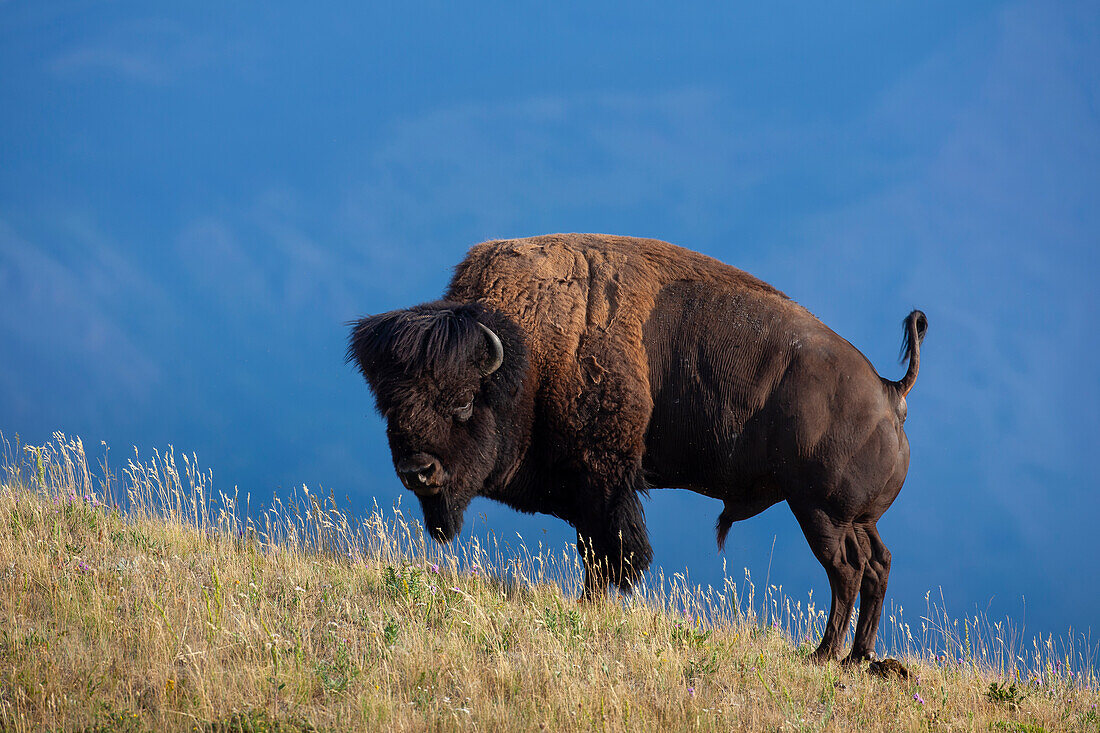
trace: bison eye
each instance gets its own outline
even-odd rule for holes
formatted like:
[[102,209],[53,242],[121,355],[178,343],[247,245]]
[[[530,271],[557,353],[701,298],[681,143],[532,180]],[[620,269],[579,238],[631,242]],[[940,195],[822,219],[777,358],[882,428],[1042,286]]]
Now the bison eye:
[[458,406],[453,409],[453,414],[456,419],[462,422],[468,421],[472,414],[473,402],[472,397],[469,401],[462,405]]

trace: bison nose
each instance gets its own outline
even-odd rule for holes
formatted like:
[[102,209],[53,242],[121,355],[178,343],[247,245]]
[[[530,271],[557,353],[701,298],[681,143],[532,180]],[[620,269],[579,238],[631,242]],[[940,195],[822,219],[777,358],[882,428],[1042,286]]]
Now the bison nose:
[[396,463],[396,471],[404,486],[420,495],[433,495],[439,492],[445,477],[445,473],[439,461],[432,456],[422,453],[417,453]]

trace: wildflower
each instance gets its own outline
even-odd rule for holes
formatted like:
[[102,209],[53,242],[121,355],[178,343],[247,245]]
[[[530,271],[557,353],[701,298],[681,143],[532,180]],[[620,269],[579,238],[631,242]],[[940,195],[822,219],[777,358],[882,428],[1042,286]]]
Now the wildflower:
[[456,593],[460,593],[461,589],[456,586],[452,586],[449,590]]
[[428,563],[428,567],[432,572],[436,574],[440,574],[440,565],[433,563]]
[[690,687],[686,689],[689,696],[690,697],[694,697],[695,692],[695,688],[694,687]]
[[914,693],[913,695],[913,699],[919,703],[920,705],[924,705],[925,704],[925,700],[921,697],[919,693]]

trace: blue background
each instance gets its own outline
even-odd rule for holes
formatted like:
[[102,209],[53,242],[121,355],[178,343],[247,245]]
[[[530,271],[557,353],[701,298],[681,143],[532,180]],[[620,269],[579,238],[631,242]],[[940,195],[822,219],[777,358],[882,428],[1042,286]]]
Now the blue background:
[[[929,589],[956,614],[988,609],[1037,631],[1097,630],[1100,577],[1097,556],[1097,249],[1100,232],[1100,13],[1092,3],[747,4],[633,4],[630,10],[582,4],[350,4],[337,10],[298,3],[50,3],[7,0],[0,10],[0,431],[40,443],[57,429],[121,451],[175,445],[214,470],[215,485],[265,495],[305,483],[351,497],[353,506],[388,505],[400,494],[368,389],[343,361],[347,319],[439,297],[454,265],[479,240],[561,231],[591,231],[657,237],[700,250],[762,277],[800,301],[895,379],[902,318],[913,306],[926,310],[931,324],[907,425],[914,456],[906,487],[879,526],[895,557],[889,596],[914,619]],[[743,566],[800,597],[827,598],[825,578],[784,504],[733,528],[725,557],[735,578]],[[657,562],[702,582],[719,582],[723,566],[710,530],[721,506],[686,492],[655,492],[647,507]],[[470,509],[477,528],[554,544],[572,539],[564,524],[479,501]]]

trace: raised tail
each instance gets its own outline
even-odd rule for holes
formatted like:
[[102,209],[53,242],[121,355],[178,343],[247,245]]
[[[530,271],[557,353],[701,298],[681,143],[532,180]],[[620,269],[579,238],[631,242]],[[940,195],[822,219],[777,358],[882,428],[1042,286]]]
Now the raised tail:
[[914,386],[919,370],[920,356],[920,346],[927,332],[928,324],[925,314],[919,310],[913,310],[904,321],[904,339],[899,360],[903,363],[908,359],[908,370],[902,379],[894,383],[903,398]]

